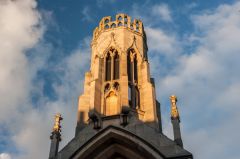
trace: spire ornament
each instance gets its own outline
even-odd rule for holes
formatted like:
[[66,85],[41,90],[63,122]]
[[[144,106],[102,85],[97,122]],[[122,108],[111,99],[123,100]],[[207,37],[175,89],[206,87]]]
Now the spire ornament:
[[181,138],[180,123],[180,119],[179,114],[176,103],[177,101],[177,97],[175,95],[171,95],[170,97],[171,107],[171,120],[173,127],[174,139],[175,143],[181,147],[183,147],[183,143]]
[[175,119],[179,119],[179,114],[176,103],[177,101],[177,97],[175,95],[171,95],[170,97],[171,105],[171,118]]
[[61,125],[60,124],[62,119],[63,121],[63,119],[60,113],[57,113],[55,116],[55,121],[53,129],[54,132],[59,132],[60,134],[61,130]]
[[53,159],[57,156],[59,145],[60,140],[61,142],[61,126],[60,124],[63,119],[60,113],[57,113],[55,116],[55,120],[53,128],[53,130],[50,137],[51,141],[50,149],[49,158],[49,159]]

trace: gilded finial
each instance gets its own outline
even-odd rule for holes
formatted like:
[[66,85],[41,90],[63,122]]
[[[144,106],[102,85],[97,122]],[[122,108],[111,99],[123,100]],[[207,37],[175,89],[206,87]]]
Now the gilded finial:
[[175,95],[171,95],[170,97],[171,105],[171,118],[179,118],[179,114],[176,103],[177,101],[177,97]]
[[61,127],[60,123],[63,118],[62,117],[60,113],[57,113],[55,116],[55,121],[53,129],[54,132],[61,132]]

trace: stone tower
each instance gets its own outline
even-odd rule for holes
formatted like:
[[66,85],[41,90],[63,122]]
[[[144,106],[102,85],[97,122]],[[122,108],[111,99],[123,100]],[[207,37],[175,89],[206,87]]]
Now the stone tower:
[[78,124],[77,133],[88,120],[88,112],[93,109],[97,113],[106,116],[114,116],[120,114],[123,106],[127,106],[135,113],[139,120],[151,124],[155,129],[159,129],[160,117],[159,111],[156,111],[158,103],[156,100],[153,79],[150,78],[149,65],[147,58],[147,50],[146,37],[144,31],[142,22],[138,20],[131,21],[130,17],[124,14],[118,14],[115,21],[112,21],[111,17],[104,17],[100,22],[99,26],[94,30],[92,44],[91,66],[90,71],[85,74],[84,94],[79,97]]
[[[55,155],[55,158],[64,159],[72,158],[77,159],[145,159],[181,158],[188,159],[192,158],[192,154],[183,149],[180,131],[179,116],[176,118],[171,117],[173,125],[175,141],[173,141],[166,137],[162,132],[162,127],[160,111],[160,104],[156,99],[154,81],[150,76],[149,64],[147,56],[148,49],[143,24],[140,20],[134,19],[133,21],[127,14],[118,14],[114,20],[110,16],[102,18],[98,26],[94,31],[91,46],[91,63],[90,70],[85,75],[84,90],[83,94],[79,97],[77,126],[75,136],[62,150]],[[176,103],[173,107],[173,99],[171,99],[173,112],[176,107]]]

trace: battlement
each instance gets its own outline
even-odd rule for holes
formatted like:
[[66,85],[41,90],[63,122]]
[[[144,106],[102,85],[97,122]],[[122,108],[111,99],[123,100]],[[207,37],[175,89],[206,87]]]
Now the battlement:
[[115,18],[115,21],[113,21],[111,16],[103,17],[100,22],[98,27],[95,28],[94,33],[93,32],[94,37],[97,37],[101,32],[119,28],[125,28],[135,32],[141,35],[143,35],[143,26],[142,21],[141,21],[137,19],[133,19],[135,20],[131,21],[131,17],[130,17],[126,14],[117,14]]

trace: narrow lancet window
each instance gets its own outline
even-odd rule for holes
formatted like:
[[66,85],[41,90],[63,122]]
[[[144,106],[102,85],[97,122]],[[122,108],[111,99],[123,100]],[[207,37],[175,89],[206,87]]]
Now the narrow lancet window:
[[137,60],[135,55],[134,60],[134,81],[137,82],[138,80],[138,73],[137,70],[138,72],[137,65]]
[[128,77],[128,81],[132,81],[132,77],[131,64],[131,60],[130,53],[128,53],[127,58],[127,71]]
[[119,56],[116,52],[116,55],[114,57],[114,79],[119,79]]
[[105,67],[106,65],[105,74],[105,79],[106,81],[110,81],[111,79],[111,58],[110,54],[107,54],[106,61]]

